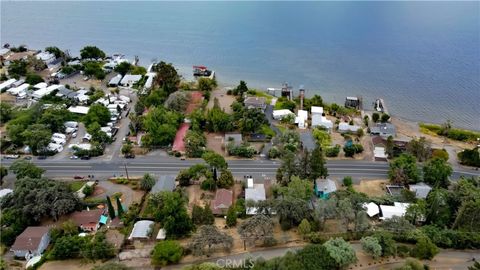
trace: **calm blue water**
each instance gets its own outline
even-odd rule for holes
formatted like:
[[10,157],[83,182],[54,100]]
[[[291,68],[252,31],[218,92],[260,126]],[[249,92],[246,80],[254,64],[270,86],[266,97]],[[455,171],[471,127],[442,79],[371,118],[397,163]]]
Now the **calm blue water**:
[[285,80],[296,86],[304,84],[309,95],[319,93],[327,100],[342,103],[346,95],[362,95],[368,105],[377,97],[385,98],[391,114],[412,120],[441,123],[450,118],[456,126],[480,129],[480,2],[304,2],[300,3],[282,2],[186,2],[1,2],[1,42],[15,44],[25,43],[34,49],[54,45],[70,50],[75,55],[83,45],[95,44],[109,53],[120,52],[132,58],[137,54],[145,66],[155,59],[173,62],[184,74],[190,74],[192,64],[204,64],[216,70],[221,84],[235,84],[242,78],[253,88],[279,87]]

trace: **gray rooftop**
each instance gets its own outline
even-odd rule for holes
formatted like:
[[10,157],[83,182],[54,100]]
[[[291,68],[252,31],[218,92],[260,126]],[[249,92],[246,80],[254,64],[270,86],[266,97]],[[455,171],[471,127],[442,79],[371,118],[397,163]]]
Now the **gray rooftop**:
[[371,132],[372,134],[376,134],[383,135],[381,134],[390,135],[395,135],[396,133],[396,129],[394,125],[389,123],[379,123],[375,126],[371,128]]
[[335,182],[330,179],[317,179],[316,181],[317,191],[322,191],[325,193],[331,193],[336,191],[337,189]]
[[[233,142],[237,145],[241,144],[243,140],[242,135],[241,133],[226,133],[225,136],[225,143],[227,144],[233,139]],[[231,138],[233,138],[232,139],[228,139]]]
[[138,238],[148,238],[150,233],[151,233],[154,222],[149,220],[140,220],[135,223],[131,233],[129,237],[129,239]]
[[432,188],[428,185],[422,182],[420,182],[420,183],[412,185],[409,186],[409,190],[413,192],[415,192],[416,198],[418,198],[425,199],[428,195]]
[[159,179],[157,180],[155,184],[152,188],[151,192],[154,193],[160,192],[163,191],[173,191],[175,188],[175,180],[176,176],[174,175],[161,175]]

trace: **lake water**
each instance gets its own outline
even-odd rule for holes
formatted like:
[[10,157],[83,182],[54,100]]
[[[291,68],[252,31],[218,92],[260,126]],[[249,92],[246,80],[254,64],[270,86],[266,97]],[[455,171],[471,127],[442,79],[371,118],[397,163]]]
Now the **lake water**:
[[73,55],[78,55],[78,50],[85,45],[95,44],[109,53],[123,53],[132,59],[136,55],[140,57],[141,63],[147,65],[153,60],[165,60],[173,63],[184,75],[190,75],[192,65],[205,65],[215,70],[221,84],[234,85],[241,79],[246,80],[249,86],[264,89],[268,87],[278,87],[286,80],[296,88],[303,83],[309,95],[320,94],[328,101],[342,103],[346,96],[362,95],[368,108],[376,97],[384,97],[391,114],[411,120],[441,123],[448,119],[456,126],[480,130],[480,2],[234,2],[7,2],[1,1],[1,43],[26,44],[39,50],[51,44],[70,51]]

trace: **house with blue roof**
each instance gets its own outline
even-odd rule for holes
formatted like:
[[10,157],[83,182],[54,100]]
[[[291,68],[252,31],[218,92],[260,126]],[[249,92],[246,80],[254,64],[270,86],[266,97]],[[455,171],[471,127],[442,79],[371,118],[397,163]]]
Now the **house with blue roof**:
[[322,199],[327,199],[329,198],[329,194],[336,191],[337,189],[336,183],[333,180],[329,179],[317,179],[315,182],[314,187],[314,191],[316,196]]

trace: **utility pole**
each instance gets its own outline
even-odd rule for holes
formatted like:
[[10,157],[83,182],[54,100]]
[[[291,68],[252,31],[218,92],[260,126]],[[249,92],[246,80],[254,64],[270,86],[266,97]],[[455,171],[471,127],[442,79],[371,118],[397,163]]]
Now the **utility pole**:
[[129,177],[128,172],[127,165],[128,164],[124,163],[124,166],[126,174],[127,179],[129,182]]

